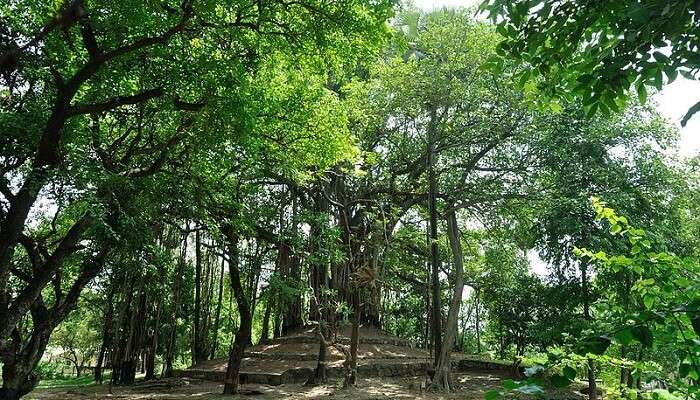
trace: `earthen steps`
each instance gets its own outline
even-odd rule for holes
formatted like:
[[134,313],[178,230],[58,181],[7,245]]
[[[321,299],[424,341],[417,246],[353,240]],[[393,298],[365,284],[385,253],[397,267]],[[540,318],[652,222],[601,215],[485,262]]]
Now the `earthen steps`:
[[[302,383],[308,380],[313,374],[317,364],[318,348],[318,338],[313,328],[307,327],[287,336],[278,338],[250,347],[246,352],[240,368],[240,382],[273,385],[289,383]],[[360,328],[358,354],[358,376],[365,377],[425,376],[432,367],[433,363],[432,357],[427,351],[411,347],[407,341],[373,328]],[[456,353],[453,356],[453,371],[491,371],[498,370],[509,375],[516,372],[511,363],[491,361]],[[227,359],[204,361],[193,368],[177,372],[178,376],[218,381],[224,381]],[[330,346],[327,355],[327,374],[329,378],[340,378],[345,374],[344,363],[345,355],[340,349]],[[349,330],[344,329],[338,332],[337,341],[347,347],[349,343]]]

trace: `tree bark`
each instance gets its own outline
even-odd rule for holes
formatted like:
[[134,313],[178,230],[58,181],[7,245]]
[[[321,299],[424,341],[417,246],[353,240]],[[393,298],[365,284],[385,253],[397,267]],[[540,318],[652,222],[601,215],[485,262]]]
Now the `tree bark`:
[[78,277],[73,282],[67,292],[60,296],[62,300],[56,302],[49,310],[45,305],[43,298],[41,294],[32,302],[30,310],[33,323],[27,340],[23,342],[23,337],[16,328],[12,331],[9,343],[5,343],[0,353],[3,381],[0,390],[0,399],[17,399],[34,389],[39,382],[35,370],[45,350],[52,332],[76,306],[80,294],[84,286],[98,274],[108,253],[108,247],[104,246],[94,257],[87,257],[83,260]]
[[188,233],[184,233],[182,239],[182,243],[176,271],[174,277],[173,291],[170,321],[170,330],[166,352],[164,362],[164,368],[162,376],[166,378],[173,376],[173,364],[177,339],[177,317],[179,312],[182,281],[186,259],[187,243],[187,239]]
[[[584,318],[589,321],[593,318],[590,311],[590,296],[589,283],[587,274],[588,266],[586,262],[582,261],[580,265],[581,273],[581,278],[583,301],[583,306]],[[595,365],[594,360],[589,358],[587,364],[587,378],[589,387],[588,388],[589,400],[597,400],[597,390],[595,376]]]
[[200,229],[197,229],[195,233],[195,294],[194,305],[193,338],[194,336],[192,351],[192,366],[196,365],[205,358],[202,340],[203,336],[201,321],[201,308],[202,302],[201,298],[202,280],[201,239],[201,234]]
[[442,312],[441,307],[441,294],[439,278],[439,270],[440,264],[438,242],[437,211],[437,180],[434,168],[434,145],[430,136],[428,139],[428,168],[429,190],[428,200],[429,218],[429,240],[431,259],[431,265],[432,301],[432,330],[434,354],[434,364],[437,365],[442,346],[441,329]]
[[148,380],[155,379],[155,366],[156,354],[158,350],[158,342],[160,330],[160,322],[163,306],[162,298],[159,298],[157,302],[157,308],[150,339],[150,345],[145,362],[145,379]]
[[459,230],[456,217],[455,211],[452,210],[447,213],[448,235],[454,263],[454,288],[445,329],[445,337],[441,347],[431,386],[449,391],[454,387],[451,377],[451,354],[455,342],[457,321],[462,301],[462,294],[464,286],[464,276],[463,255]]
[[115,288],[118,282],[110,282],[110,284],[107,295],[106,300],[102,331],[102,342],[99,350],[94,373],[94,380],[101,384],[103,376],[103,365],[105,356],[107,349],[111,347],[112,343],[112,329],[114,309],[113,303]]
[[359,328],[362,314],[360,298],[360,289],[356,287],[352,302],[353,312],[353,318],[350,342],[350,359],[349,361],[345,379],[343,385],[344,388],[350,388],[355,386],[357,381],[357,352],[359,344]]
[[239,372],[245,349],[251,341],[252,319],[250,304],[243,289],[240,272],[238,249],[238,236],[233,227],[229,225],[224,227],[223,231],[227,238],[230,256],[229,271],[231,289],[237,304],[240,317],[240,325],[230,350],[225,379],[223,394],[234,394],[238,393],[239,387]]
[[270,318],[272,310],[273,304],[273,293],[271,293],[272,289],[268,286],[267,292],[265,310],[262,323],[260,343],[265,343],[269,340],[270,336],[269,332],[270,324]]
[[215,358],[218,345],[218,335],[222,302],[223,297],[224,281],[225,263],[225,259],[226,258],[222,257],[221,268],[219,278],[218,295],[213,333],[213,338],[210,359],[214,359]]

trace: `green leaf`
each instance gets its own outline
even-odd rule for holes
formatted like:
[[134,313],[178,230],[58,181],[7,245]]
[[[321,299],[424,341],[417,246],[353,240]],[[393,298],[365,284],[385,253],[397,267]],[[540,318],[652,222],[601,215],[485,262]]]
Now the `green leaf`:
[[563,370],[563,373],[566,378],[572,381],[576,378],[576,373],[577,375],[576,369],[573,368],[569,366],[565,366]]
[[634,341],[634,336],[629,328],[626,328],[622,330],[615,333],[614,337],[618,343],[622,344],[623,345],[628,345]]
[[691,80],[695,80],[695,77],[690,71],[686,70],[679,70],[680,74],[685,78]]
[[643,300],[643,301],[645,308],[650,309],[653,305],[655,301],[656,298],[657,297],[653,295],[648,293],[644,295]]
[[688,311],[687,314],[691,322],[691,324],[696,335],[700,337],[700,311],[693,311],[695,312]]
[[667,390],[663,389],[654,389],[652,393],[652,399],[665,400],[680,400],[682,399],[672,394]]
[[654,59],[659,62],[667,64],[670,63],[670,59],[664,54],[658,51],[657,51],[653,53]]
[[678,74],[678,70],[670,66],[663,69],[668,78],[668,83],[672,83],[677,78]]
[[586,116],[590,118],[594,116],[597,111],[599,107],[599,103],[594,103],[589,107],[587,108],[586,112]]
[[566,387],[571,384],[572,381],[568,378],[564,376],[558,375],[553,375],[550,379],[551,382],[553,386],[557,388],[561,388]]
[[636,340],[646,347],[651,347],[653,344],[653,335],[650,329],[646,326],[636,326],[632,328],[631,332],[635,339]]
[[507,379],[502,382],[502,385],[505,389],[510,390],[517,388],[519,386],[521,386],[518,383],[511,379]]
[[647,98],[647,92],[644,83],[643,84],[641,80],[640,81],[637,85],[637,92],[639,99],[640,102],[643,106],[646,102]]
[[681,363],[679,366],[679,377],[682,378],[686,377],[689,373],[691,370],[692,366],[688,363]]
[[501,398],[502,397],[500,393],[496,390],[490,390],[486,392],[484,396],[485,400],[496,400]]
[[632,3],[629,10],[628,9],[627,15],[636,23],[640,25],[644,24],[648,22],[650,18],[649,12],[646,7],[644,3]]
[[597,355],[601,355],[606,352],[611,343],[610,339],[602,336],[598,336],[596,337],[591,337],[587,338],[580,342],[576,349],[576,353],[580,355],[585,355],[589,353]]
[[663,79],[662,68],[658,67],[655,72],[654,76],[652,80],[652,83],[657,90],[662,90],[663,86]]
[[588,85],[593,80],[593,76],[589,74],[582,74],[584,75],[580,75],[576,80],[581,83],[585,85]]

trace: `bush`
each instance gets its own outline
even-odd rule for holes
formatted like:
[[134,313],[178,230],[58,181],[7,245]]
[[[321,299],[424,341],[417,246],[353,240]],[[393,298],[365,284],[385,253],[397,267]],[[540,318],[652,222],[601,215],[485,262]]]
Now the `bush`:
[[40,362],[35,370],[41,380],[54,379],[65,379],[68,377],[63,374],[63,365],[49,362],[44,362]]

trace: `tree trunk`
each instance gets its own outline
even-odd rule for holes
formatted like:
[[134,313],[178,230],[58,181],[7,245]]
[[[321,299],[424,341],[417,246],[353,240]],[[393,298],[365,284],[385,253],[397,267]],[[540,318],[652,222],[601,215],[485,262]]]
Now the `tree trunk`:
[[131,302],[132,304],[134,293],[134,286],[136,278],[129,274],[129,270],[125,270],[125,276],[122,288],[122,301],[116,326],[116,332],[113,344],[113,348],[111,354],[111,363],[112,369],[111,384],[120,384],[122,375],[121,370],[123,363],[126,343],[130,334],[130,325],[132,309]]
[[481,354],[481,348],[480,325],[480,312],[479,314],[480,302],[479,291],[477,288],[476,292],[475,305],[475,318],[476,316],[475,325],[476,334],[477,350],[477,354]]
[[225,257],[222,257],[221,269],[220,271],[217,303],[215,315],[215,319],[213,333],[213,338],[210,356],[210,360],[215,358],[218,345],[218,335],[222,302],[223,297],[224,281],[225,261]]
[[182,281],[186,259],[187,243],[187,239],[188,233],[183,233],[182,244],[177,269],[174,276],[172,310],[171,308],[170,323],[171,326],[168,341],[164,362],[164,368],[162,376],[166,378],[173,376],[173,362],[175,354],[175,350],[177,339],[177,317],[179,312]]
[[[13,330],[11,337],[12,346],[14,353],[10,355],[3,355],[2,375],[3,381],[0,390],[0,400],[15,400],[25,395],[34,389],[38,383],[39,378],[34,371],[48,343],[50,332],[49,326],[45,323],[41,323],[33,327],[32,336],[28,343],[23,346],[20,334],[17,329]],[[42,320],[47,317],[44,315],[37,320]],[[33,316],[37,315],[34,311]]]
[[442,318],[441,303],[441,294],[439,278],[439,268],[440,264],[438,242],[437,211],[437,180],[434,169],[434,145],[429,137],[428,142],[429,149],[427,153],[428,157],[429,183],[429,202],[428,206],[429,212],[429,241],[431,257],[431,268],[432,298],[433,302],[432,307],[432,330],[434,354],[435,356],[434,363],[437,365],[442,346],[441,331],[441,322]]
[[31,391],[38,383],[38,377],[35,372],[36,367],[43,355],[52,332],[76,306],[81,292],[85,285],[97,275],[101,269],[108,252],[108,247],[104,246],[95,257],[85,259],[81,265],[79,274],[63,297],[63,301],[57,301],[51,309],[47,309],[41,294],[32,302],[30,310],[33,323],[28,340],[23,343],[23,337],[17,329],[13,329],[9,344],[5,341],[0,356],[3,380],[0,390],[0,399],[16,399]]
[[162,313],[163,303],[162,299],[159,297],[158,304],[156,314],[153,327],[151,334],[151,339],[150,346],[145,362],[145,379],[150,380],[155,378],[155,363],[156,355],[158,348],[158,343],[160,328],[160,321]]
[[240,317],[240,325],[230,350],[225,379],[224,394],[234,394],[238,393],[239,387],[239,374],[241,362],[244,355],[245,349],[251,341],[252,319],[250,304],[243,289],[239,268],[238,243],[238,237],[237,233],[233,231],[233,227],[229,225],[222,229],[228,240],[230,257],[229,272],[231,288],[232,292],[235,297]]
[[[326,289],[329,288],[328,266],[323,259],[312,264],[312,287],[314,287],[314,295],[311,301],[311,311],[316,314],[310,315],[310,319],[312,318],[318,322],[319,351],[316,366],[313,377],[306,383],[309,385],[315,385],[327,383],[327,353],[328,345],[327,340],[328,336],[329,309]],[[312,228],[312,244],[311,248],[312,252],[320,250],[320,244],[322,228],[317,221]],[[322,204],[318,198],[316,202],[317,208],[317,212],[324,211],[325,200]]]
[[314,371],[314,374],[310,380],[306,382],[306,385],[312,386],[327,383],[327,352],[328,348],[327,337],[327,330],[324,323],[319,323],[318,329],[319,341],[319,351],[317,359],[317,365]]
[[[287,242],[281,242],[279,252],[279,269],[287,282],[293,286],[297,286],[300,278],[300,258],[292,253],[291,245]],[[296,330],[302,325],[301,312],[301,301],[300,294],[293,293],[290,298],[286,298],[284,302],[284,314],[282,318],[282,335],[287,335]]]
[[[580,265],[581,273],[581,279],[583,299],[583,304],[584,318],[589,321],[593,318],[590,312],[590,298],[589,283],[587,275],[588,266],[587,263],[582,261]],[[597,400],[597,390],[595,376],[595,367],[594,360],[589,358],[588,361],[587,376],[589,388],[588,387],[589,400]]]
[[202,341],[201,312],[202,267],[201,256],[201,234],[200,229],[197,229],[195,233],[195,292],[194,307],[193,336],[192,359],[192,365],[194,366],[205,358]]
[[464,269],[463,264],[463,256],[460,235],[455,212],[450,210],[447,214],[448,232],[448,236],[453,257],[454,263],[454,288],[452,298],[450,304],[445,332],[445,337],[438,358],[432,383],[432,386],[449,391],[453,389],[453,385],[451,377],[451,355],[455,340],[457,322],[462,300],[462,295],[464,284],[463,273]]
[[273,290],[268,286],[267,292],[265,310],[263,318],[262,325],[260,343],[265,343],[269,340],[270,336],[269,332],[270,324],[270,318],[273,305],[273,293],[269,293]]
[[352,304],[353,310],[353,319],[350,342],[350,358],[343,386],[345,388],[350,388],[355,386],[357,381],[357,353],[359,342],[359,327],[361,319],[362,309],[361,311],[360,293],[360,289],[356,288],[353,298]]
[[145,321],[145,313],[147,297],[145,287],[147,279],[148,278],[138,275],[140,284],[138,288],[139,296],[136,309],[132,311],[127,333],[126,344],[123,352],[122,361],[120,368],[120,383],[129,385],[134,383],[137,366],[138,356],[140,352],[143,323],[140,322]]
[[105,313],[102,330],[102,342],[99,350],[94,373],[94,380],[98,383],[102,384],[103,372],[103,365],[105,356],[107,349],[111,347],[112,343],[112,329],[114,308],[113,303],[115,288],[118,282],[110,282],[110,284],[106,298]]

